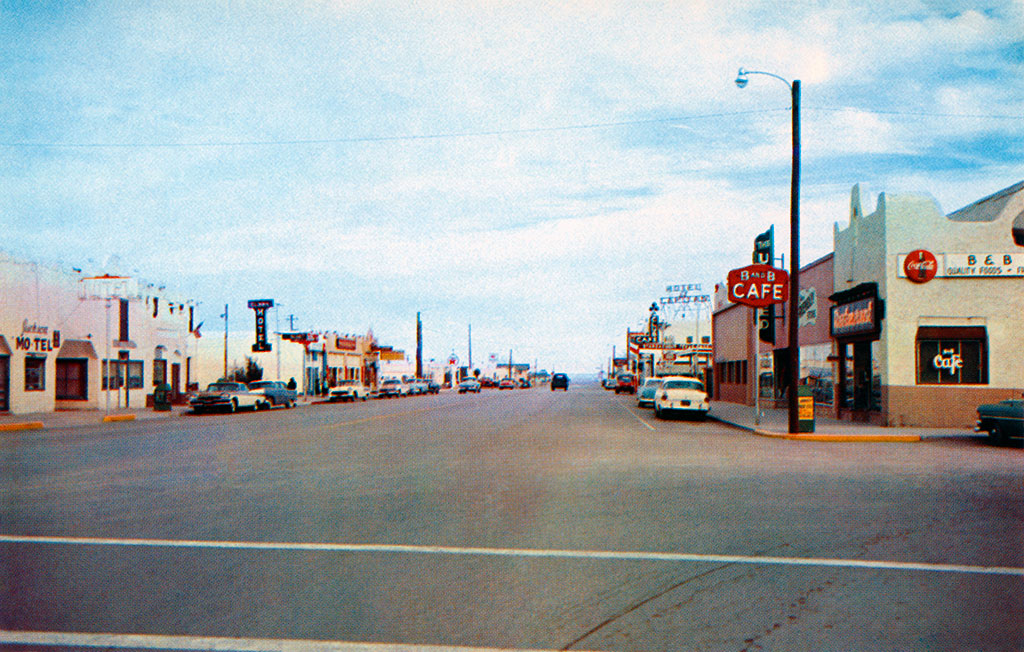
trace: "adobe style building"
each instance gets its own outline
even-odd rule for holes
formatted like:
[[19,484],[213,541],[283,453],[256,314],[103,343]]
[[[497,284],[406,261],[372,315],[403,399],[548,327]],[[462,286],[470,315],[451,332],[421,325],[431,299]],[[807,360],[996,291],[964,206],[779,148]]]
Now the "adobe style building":
[[[801,384],[812,386],[818,414],[891,426],[972,427],[977,405],[1020,395],[1024,390],[1024,343],[1019,318],[1024,312],[1024,185],[1023,181],[947,215],[931,196],[916,194],[881,194],[874,212],[864,213],[859,186],[852,189],[849,225],[834,227],[834,252],[801,269],[799,321]],[[713,320],[715,351],[714,398],[754,405],[755,368],[761,377],[761,400],[770,406],[781,406],[786,395],[788,315],[777,323],[775,344],[755,343],[752,309],[728,301],[724,286],[717,291]]]
[[0,253],[0,411],[19,414],[67,409],[95,410],[122,407],[145,407],[156,386],[165,383],[170,384],[172,401],[184,401],[195,345],[191,332],[193,303],[166,290],[130,277],[109,275],[91,276],[77,269],[43,265]]

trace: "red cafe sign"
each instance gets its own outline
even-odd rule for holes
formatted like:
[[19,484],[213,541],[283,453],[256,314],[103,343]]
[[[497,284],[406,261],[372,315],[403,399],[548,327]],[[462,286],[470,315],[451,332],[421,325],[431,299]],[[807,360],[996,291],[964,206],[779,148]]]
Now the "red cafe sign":
[[903,262],[903,270],[907,278],[914,283],[926,283],[935,277],[938,269],[938,265],[936,257],[929,251],[922,249],[918,249],[913,251],[906,256]]
[[783,303],[789,299],[789,279],[787,271],[762,264],[755,264],[738,269],[731,270],[727,276],[728,297],[730,301],[754,307],[766,307],[775,303]]

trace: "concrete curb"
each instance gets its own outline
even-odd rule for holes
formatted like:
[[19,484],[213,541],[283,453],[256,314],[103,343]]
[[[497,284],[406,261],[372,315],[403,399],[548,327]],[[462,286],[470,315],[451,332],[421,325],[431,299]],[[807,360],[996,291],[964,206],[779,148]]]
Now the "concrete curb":
[[102,422],[113,422],[132,421],[136,419],[136,414],[117,414],[115,415],[107,415],[102,418]]
[[795,433],[782,432],[747,426],[708,414],[708,418],[724,424],[745,430],[757,436],[798,441],[807,441],[841,443],[861,442],[880,443],[914,443],[922,441],[922,437],[918,435],[884,434],[837,434],[815,433]]
[[29,430],[44,429],[44,423],[36,421],[34,422],[26,422],[18,423],[0,424],[0,431],[18,431]]

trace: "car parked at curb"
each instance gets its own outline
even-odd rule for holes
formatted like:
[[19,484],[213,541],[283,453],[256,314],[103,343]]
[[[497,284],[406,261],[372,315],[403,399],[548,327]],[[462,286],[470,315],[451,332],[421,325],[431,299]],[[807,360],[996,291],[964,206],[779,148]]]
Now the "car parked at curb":
[[990,440],[994,443],[1001,444],[1005,443],[1010,439],[1024,439],[1024,396],[1020,399],[1007,399],[996,403],[979,405],[976,409],[978,417],[975,428],[976,432],[987,432]]
[[467,378],[459,383],[458,388],[458,392],[460,394],[469,392],[478,393],[481,391],[481,383],[475,379]]
[[514,381],[510,378],[502,378],[498,385],[499,390],[510,389],[515,389],[516,385]]
[[662,385],[664,379],[657,377],[647,377],[637,391],[637,407],[653,407],[655,400],[656,392]]
[[710,409],[710,403],[702,382],[698,378],[681,376],[665,379],[660,388],[656,391],[654,404],[655,416],[663,419],[672,413],[683,413],[695,416],[703,420],[707,415]]
[[635,376],[631,373],[624,373],[626,372],[618,374],[616,378],[616,384],[614,389],[616,394],[624,392],[627,393],[633,393],[636,391],[635,382]]
[[400,397],[406,394],[407,390],[401,381],[394,378],[382,380],[378,387],[377,394],[378,398],[383,398]]
[[358,380],[351,379],[342,381],[329,391],[329,401],[334,402],[345,402],[359,400],[366,401],[370,391]]
[[265,398],[260,408],[268,408],[276,406],[282,406],[286,408],[295,407],[297,399],[297,391],[288,388],[285,382],[274,380],[262,380],[249,383],[249,391],[255,394],[262,394]]
[[220,381],[209,384],[206,389],[197,393],[189,402],[195,414],[216,410],[234,412],[244,409],[258,410],[267,400],[264,395],[251,392],[245,383],[232,381]]

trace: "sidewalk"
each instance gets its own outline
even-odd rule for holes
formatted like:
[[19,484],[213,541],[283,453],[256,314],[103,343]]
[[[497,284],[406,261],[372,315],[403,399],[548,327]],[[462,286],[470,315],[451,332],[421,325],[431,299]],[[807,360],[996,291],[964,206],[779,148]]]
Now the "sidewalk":
[[763,408],[759,424],[755,424],[754,407],[721,401],[712,401],[709,418],[747,430],[761,436],[810,441],[847,442],[917,442],[927,438],[950,437],[977,437],[982,436],[969,429],[945,428],[887,427],[870,424],[836,420],[816,413],[814,433],[788,434],[788,410]]
[[[188,405],[174,405],[170,411],[157,411],[152,408],[121,408],[111,406],[109,413],[103,410],[67,410],[22,414],[0,414],[0,432],[11,431],[59,428],[69,428],[113,422],[177,418],[192,411]],[[300,396],[297,403],[299,407],[310,405],[312,397]]]

